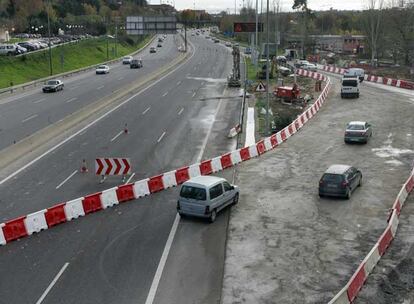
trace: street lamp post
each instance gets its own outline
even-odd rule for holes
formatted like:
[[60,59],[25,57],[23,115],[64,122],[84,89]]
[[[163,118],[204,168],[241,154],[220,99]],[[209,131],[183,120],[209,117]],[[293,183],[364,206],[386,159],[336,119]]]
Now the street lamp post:
[[266,22],[266,45],[265,49],[266,53],[266,110],[265,131],[268,136],[270,132],[269,127],[269,86],[270,85],[269,80],[269,67],[270,63],[269,58],[269,0],[267,0]]
[[51,43],[50,39],[51,33],[50,25],[49,8],[50,3],[49,1],[47,2],[48,6],[46,10],[47,12],[48,34],[48,38],[49,54],[49,61],[50,75],[54,74],[53,73],[52,62],[52,56]]

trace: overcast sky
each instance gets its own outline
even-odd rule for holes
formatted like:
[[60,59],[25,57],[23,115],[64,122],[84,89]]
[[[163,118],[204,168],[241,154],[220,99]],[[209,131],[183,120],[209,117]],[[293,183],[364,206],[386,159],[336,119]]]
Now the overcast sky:
[[[211,13],[219,12],[225,10],[230,10],[231,13],[234,13],[235,7],[235,0],[161,0],[162,3],[175,3],[176,9],[180,10],[188,8],[203,9]],[[308,5],[310,9],[317,10],[328,10],[331,8],[341,10],[360,10],[364,8],[366,1],[364,0],[308,0]],[[294,0],[279,0],[284,10],[290,10]],[[237,0],[236,1],[237,12],[243,5],[243,0]],[[160,3],[160,0],[150,0],[151,5]],[[245,5],[249,1],[255,6],[255,0],[244,0]],[[259,7],[261,1],[263,1],[264,9],[266,6],[266,0],[261,0],[259,0]],[[278,0],[269,0],[271,8],[274,2]]]

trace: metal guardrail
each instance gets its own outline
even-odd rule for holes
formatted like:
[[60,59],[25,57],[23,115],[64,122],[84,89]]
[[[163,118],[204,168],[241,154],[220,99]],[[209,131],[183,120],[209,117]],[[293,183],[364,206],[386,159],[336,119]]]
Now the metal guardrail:
[[[54,75],[39,79],[29,82],[18,85],[13,86],[2,89],[0,89],[0,95],[8,92],[12,93],[20,89],[24,91],[28,87],[35,87],[40,84],[42,84],[46,81],[51,79],[68,77],[75,74],[88,71],[95,68],[99,65],[104,64],[109,64],[117,62],[122,60],[123,56],[118,58],[108,61],[92,65],[82,68],[58,74],[54,74]],[[135,55],[140,52],[144,49],[150,44],[151,44],[156,37],[155,34],[146,44],[139,49],[128,55],[131,56]]]

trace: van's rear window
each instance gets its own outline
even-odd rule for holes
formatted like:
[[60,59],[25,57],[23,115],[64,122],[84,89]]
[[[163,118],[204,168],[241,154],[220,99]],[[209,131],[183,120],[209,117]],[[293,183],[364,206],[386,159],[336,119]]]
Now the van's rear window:
[[343,80],[342,85],[348,87],[357,87],[358,81],[356,80]]
[[184,198],[194,199],[198,200],[202,200],[205,201],[206,199],[206,190],[202,188],[199,188],[191,186],[186,186],[184,185],[181,189],[180,196]]

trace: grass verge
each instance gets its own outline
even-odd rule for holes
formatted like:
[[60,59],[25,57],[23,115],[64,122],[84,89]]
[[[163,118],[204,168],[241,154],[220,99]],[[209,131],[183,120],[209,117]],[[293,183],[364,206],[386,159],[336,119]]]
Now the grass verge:
[[[83,40],[72,44],[64,45],[52,48],[52,62],[53,74],[57,74],[74,70],[124,56],[133,52],[139,49],[149,41],[150,37],[131,44],[124,42],[118,43],[117,48],[117,56],[115,56],[115,45],[112,40],[107,44],[107,40],[103,38]],[[48,50],[16,57],[0,56],[0,88],[3,88],[27,82],[46,77],[50,75],[49,62],[49,54]]]

